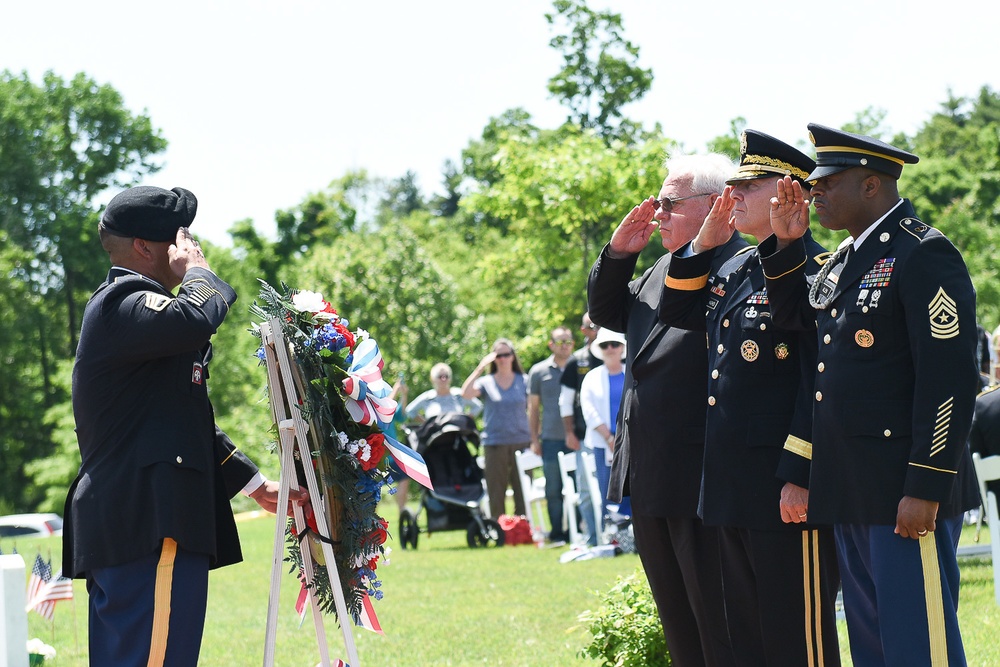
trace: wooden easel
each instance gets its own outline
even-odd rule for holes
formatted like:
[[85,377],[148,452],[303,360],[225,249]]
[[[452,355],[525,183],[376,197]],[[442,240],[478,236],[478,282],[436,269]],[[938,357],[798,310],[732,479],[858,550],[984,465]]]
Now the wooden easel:
[[[278,426],[281,468],[278,507],[287,507],[290,489],[299,489],[294,456],[297,447],[300,462],[312,462],[311,451],[318,450],[317,435],[302,417],[300,397],[304,395],[304,385],[298,367],[294,365],[278,319],[274,318],[260,325],[268,377],[268,390],[273,419]],[[274,661],[280,586],[284,566],[285,520],[280,514],[276,519],[263,667],[273,667]],[[322,550],[350,666],[361,667],[352,631],[353,620],[348,611],[332,547],[327,541],[322,541]],[[313,465],[303,465],[307,487],[320,534],[330,536],[330,523]],[[307,589],[322,665],[331,666],[322,615],[312,587]],[[303,542],[301,550],[304,572],[308,581],[313,581],[316,565],[307,542]],[[295,506],[293,511],[296,530],[301,535],[307,526],[301,506]],[[313,447],[309,443],[310,436],[314,440]]]

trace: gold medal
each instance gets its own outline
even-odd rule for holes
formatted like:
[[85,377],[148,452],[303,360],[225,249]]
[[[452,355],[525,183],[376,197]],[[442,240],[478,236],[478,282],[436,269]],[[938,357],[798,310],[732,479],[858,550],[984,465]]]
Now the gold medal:
[[756,361],[759,355],[759,348],[756,342],[749,340],[745,340],[741,346],[741,355],[746,361],[751,362]]
[[874,338],[872,333],[865,329],[859,329],[855,335],[855,340],[858,345],[863,348],[869,348],[873,346],[874,342]]
[[790,353],[788,345],[784,343],[779,343],[775,348],[774,352],[777,359],[784,360],[788,358]]

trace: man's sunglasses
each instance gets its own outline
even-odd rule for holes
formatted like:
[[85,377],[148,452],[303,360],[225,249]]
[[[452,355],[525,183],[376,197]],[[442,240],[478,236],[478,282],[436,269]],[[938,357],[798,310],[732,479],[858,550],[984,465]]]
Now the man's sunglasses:
[[666,198],[654,199],[654,209],[661,209],[666,213],[671,213],[675,204],[678,202],[693,198],[708,196],[716,193],[702,193],[683,197],[675,198],[664,197]]

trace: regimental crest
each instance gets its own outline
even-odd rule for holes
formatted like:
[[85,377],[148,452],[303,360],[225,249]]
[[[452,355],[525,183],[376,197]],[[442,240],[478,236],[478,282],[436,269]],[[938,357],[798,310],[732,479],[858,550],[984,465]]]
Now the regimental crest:
[[877,288],[888,287],[893,270],[895,258],[882,258],[876,262],[872,269],[865,273],[861,280],[860,288]]
[[949,339],[959,335],[959,322],[957,306],[956,302],[945,293],[944,288],[940,287],[928,306],[930,327],[932,337],[939,339]]
[[148,308],[156,312],[160,312],[163,311],[172,299],[172,297],[151,292],[146,293],[144,305]]

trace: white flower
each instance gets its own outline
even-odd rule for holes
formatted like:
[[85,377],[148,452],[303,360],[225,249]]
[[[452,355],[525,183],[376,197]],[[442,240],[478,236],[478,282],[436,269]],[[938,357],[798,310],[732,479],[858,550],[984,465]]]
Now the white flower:
[[355,331],[355,336],[356,342],[362,342],[360,341],[370,338],[370,333],[363,329],[359,328]]
[[327,305],[320,293],[309,291],[302,291],[295,293],[292,297],[292,302],[300,312],[305,312],[316,313],[325,309]]
[[29,654],[40,655],[47,659],[56,657],[56,651],[53,647],[46,644],[41,640],[37,638],[33,638],[27,641],[27,651]]

